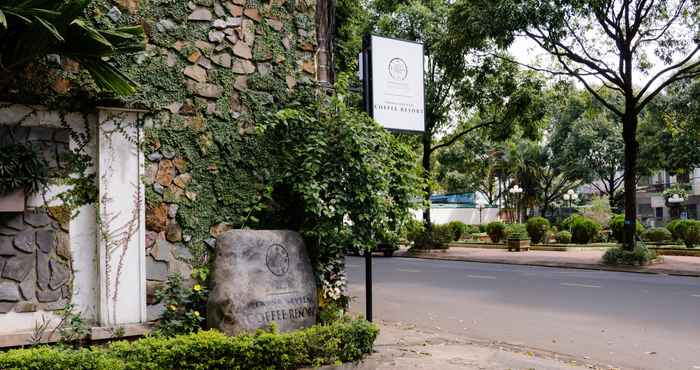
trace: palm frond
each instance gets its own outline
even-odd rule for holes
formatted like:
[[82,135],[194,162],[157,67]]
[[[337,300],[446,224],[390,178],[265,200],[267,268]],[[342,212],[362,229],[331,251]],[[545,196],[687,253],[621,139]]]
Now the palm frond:
[[100,89],[113,92],[123,96],[135,93],[138,89],[139,85],[114,66],[98,58],[80,58],[79,60],[84,69],[89,71],[94,81]]

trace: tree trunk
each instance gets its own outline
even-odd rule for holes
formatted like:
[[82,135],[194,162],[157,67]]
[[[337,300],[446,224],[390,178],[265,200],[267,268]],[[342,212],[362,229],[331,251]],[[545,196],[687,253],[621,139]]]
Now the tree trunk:
[[623,117],[623,133],[625,145],[625,152],[624,165],[625,169],[624,176],[625,219],[624,232],[624,248],[630,251],[634,250],[636,242],[635,238],[637,214],[636,203],[636,174],[637,166],[638,144],[636,137],[638,119],[636,114],[631,113],[635,111],[628,109],[626,114]]
[[432,192],[430,183],[431,169],[431,163],[430,159],[431,155],[431,146],[432,142],[430,134],[427,132],[423,134],[423,152],[422,163],[425,182],[424,194],[426,203],[426,205],[423,210],[423,220],[426,230],[430,231],[432,227],[430,212],[430,199]]
[[616,175],[613,171],[610,178],[609,179],[609,189],[608,193],[609,203],[612,211],[615,207],[614,205],[615,191],[615,181]]

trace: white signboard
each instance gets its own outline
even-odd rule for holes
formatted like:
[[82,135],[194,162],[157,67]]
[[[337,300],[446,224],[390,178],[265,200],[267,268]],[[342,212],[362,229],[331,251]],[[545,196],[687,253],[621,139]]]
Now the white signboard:
[[371,36],[371,62],[373,118],[386,128],[394,130],[421,132],[425,131],[424,72],[423,45],[416,43],[375,36]]

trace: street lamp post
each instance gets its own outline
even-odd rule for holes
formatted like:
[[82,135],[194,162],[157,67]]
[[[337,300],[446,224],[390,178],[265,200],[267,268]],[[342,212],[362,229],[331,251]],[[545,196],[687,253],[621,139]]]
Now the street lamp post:
[[563,195],[563,199],[569,203],[569,209],[571,214],[573,214],[573,209],[572,204],[578,197],[578,195],[573,191],[575,190],[571,189],[568,192]]
[[519,197],[521,193],[522,195],[523,189],[517,185],[516,185],[508,191],[515,197],[516,201],[516,208],[517,220],[518,224],[520,222],[519,205]]
[[478,199],[476,202],[477,209],[479,210],[479,225],[483,224],[482,223],[482,212],[485,207],[485,201],[481,199]]

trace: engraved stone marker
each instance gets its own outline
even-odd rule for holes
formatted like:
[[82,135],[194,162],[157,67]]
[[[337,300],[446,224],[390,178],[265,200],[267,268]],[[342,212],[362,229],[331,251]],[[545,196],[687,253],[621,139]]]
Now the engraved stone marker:
[[207,312],[209,326],[220,330],[230,335],[234,335],[255,330],[275,322],[280,331],[289,331],[310,326],[316,323],[317,305],[317,297],[315,277],[302,239],[298,233],[291,231],[273,231],[233,230],[222,234],[217,240],[217,252],[213,266]]

